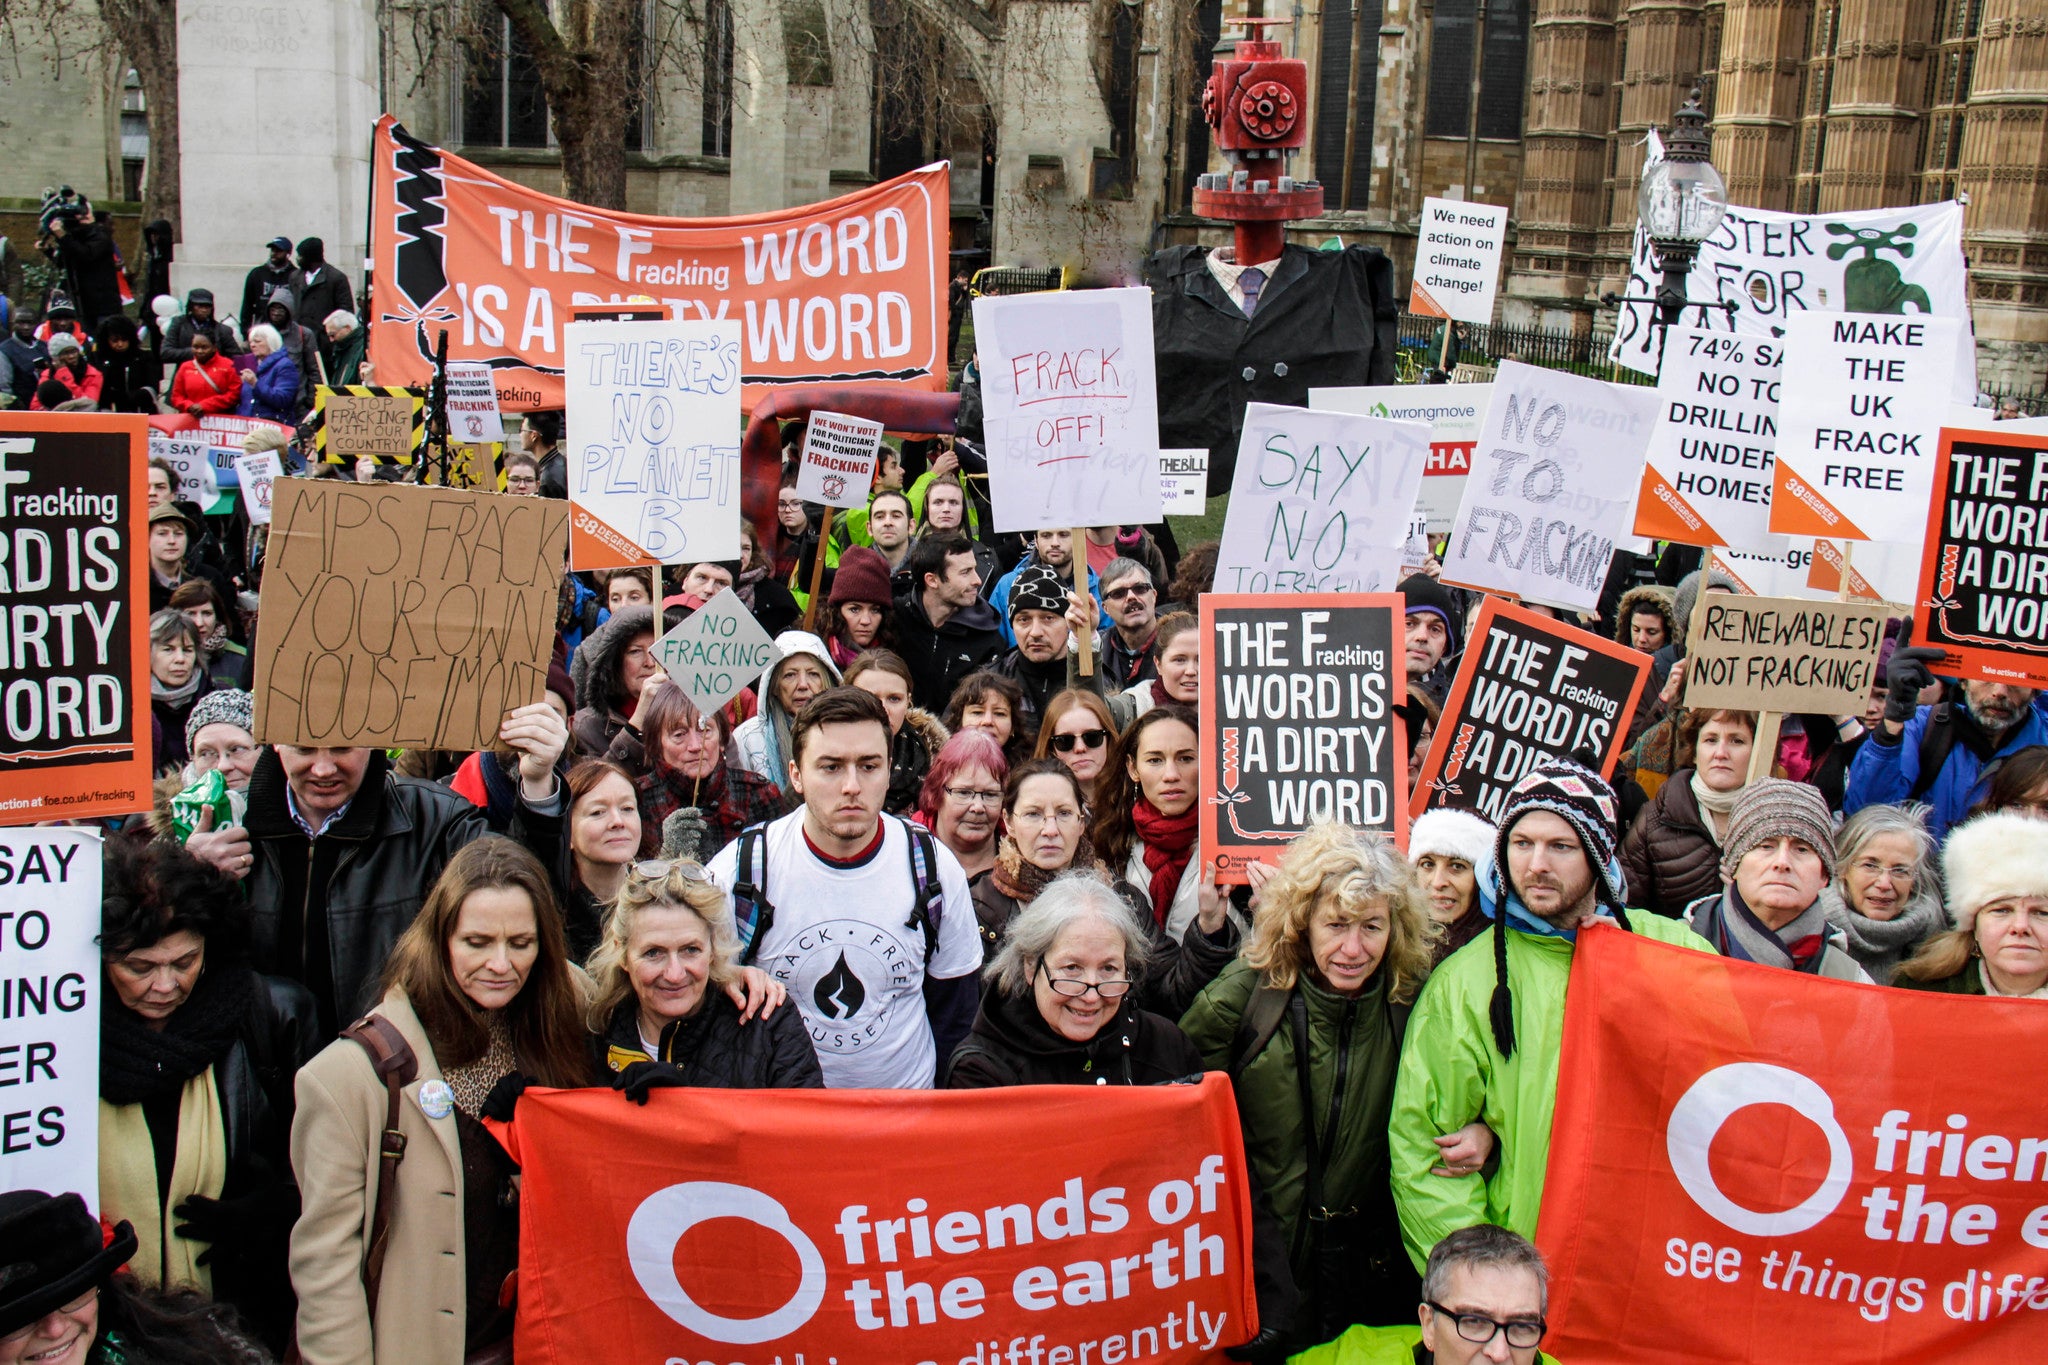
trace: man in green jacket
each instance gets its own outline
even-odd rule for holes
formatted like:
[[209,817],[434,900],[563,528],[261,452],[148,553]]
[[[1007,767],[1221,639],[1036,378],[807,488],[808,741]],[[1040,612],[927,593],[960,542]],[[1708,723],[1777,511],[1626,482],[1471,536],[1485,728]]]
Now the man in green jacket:
[[[1482,904],[1494,925],[1441,964],[1426,984],[1411,1018],[1396,1083],[1389,1133],[1392,1184],[1408,1254],[1419,1269],[1436,1243],[1454,1230],[1487,1221],[1532,1238],[1538,1222],[1558,1080],[1566,996],[1577,934],[1595,926],[1624,929],[1711,953],[1710,945],[1682,925],[1647,911],[1624,909],[1624,880],[1617,857],[1617,806],[1613,791],[1595,772],[1565,758],[1536,767],[1517,784],[1504,803],[1490,883],[1482,888]],[[1498,1168],[1483,1182],[1430,1178],[1439,1161],[1437,1137],[1481,1119],[1498,1137]]]
[[1331,1341],[1290,1357],[1290,1365],[1524,1365],[1558,1365],[1537,1347],[1546,1332],[1548,1272],[1539,1250],[1525,1239],[1501,1227],[1481,1224],[1451,1232],[1432,1250],[1422,1281],[1418,1323],[1388,1327],[1354,1326]]

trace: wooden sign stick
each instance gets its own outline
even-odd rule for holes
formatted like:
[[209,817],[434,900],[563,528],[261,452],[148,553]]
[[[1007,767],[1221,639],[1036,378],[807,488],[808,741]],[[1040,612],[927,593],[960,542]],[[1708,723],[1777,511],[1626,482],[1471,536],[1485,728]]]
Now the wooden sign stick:
[[[1072,528],[1072,566],[1075,594],[1086,599],[1088,595],[1087,541],[1085,528]],[[1090,678],[1094,672],[1093,647],[1093,622],[1091,619],[1088,630],[1082,632],[1078,641],[1079,653],[1079,675]]]
[[1745,782],[1750,783],[1772,775],[1782,718],[1779,712],[1762,712],[1758,716],[1750,763]]
[[808,632],[813,630],[817,614],[827,547],[832,529],[833,507],[827,506],[824,510],[817,542],[814,550],[812,571],[810,577],[809,590],[803,620],[803,629]]

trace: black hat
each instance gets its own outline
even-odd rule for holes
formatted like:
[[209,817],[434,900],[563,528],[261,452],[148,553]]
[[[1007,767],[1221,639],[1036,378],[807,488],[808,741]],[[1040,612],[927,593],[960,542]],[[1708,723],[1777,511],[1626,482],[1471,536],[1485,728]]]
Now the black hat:
[[1068,579],[1044,563],[1033,563],[1021,571],[1011,586],[1007,604],[1008,616],[1013,620],[1020,611],[1035,609],[1063,616],[1068,607]]
[[139,1242],[129,1222],[116,1224],[111,1243],[104,1241],[101,1228],[75,1192],[52,1197],[43,1191],[19,1190],[0,1194],[0,1337],[22,1330],[104,1282],[135,1254]]
[[1406,598],[1405,614],[1412,615],[1421,612],[1435,614],[1443,620],[1450,644],[1445,653],[1456,653],[1461,635],[1458,606],[1450,591],[1437,580],[1424,573],[1417,573],[1401,581],[1396,590]]

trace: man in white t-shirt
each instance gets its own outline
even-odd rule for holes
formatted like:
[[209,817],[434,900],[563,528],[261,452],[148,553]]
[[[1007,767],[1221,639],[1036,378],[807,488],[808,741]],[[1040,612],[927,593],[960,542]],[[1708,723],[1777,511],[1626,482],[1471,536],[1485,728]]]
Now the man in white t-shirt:
[[791,728],[791,779],[804,806],[729,844],[709,863],[709,875],[726,893],[739,933],[742,957],[784,983],[805,1019],[829,1088],[931,1089],[940,1063],[966,1035],[974,1019],[982,954],[967,879],[954,855],[925,831],[881,812],[890,774],[891,736],[883,703],[861,688],[841,687],[819,694],[798,713]]

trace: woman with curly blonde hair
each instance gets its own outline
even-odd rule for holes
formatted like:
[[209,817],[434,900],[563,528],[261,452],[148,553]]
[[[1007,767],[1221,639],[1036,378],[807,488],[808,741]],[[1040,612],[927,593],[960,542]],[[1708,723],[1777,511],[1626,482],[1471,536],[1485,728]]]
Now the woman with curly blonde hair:
[[[1288,1238],[1294,1275],[1304,1300],[1300,1317],[1303,1343],[1327,1340],[1351,1325],[1397,1320],[1416,1301],[1420,1284],[1402,1246],[1389,1180],[1387,1125],[1407,1012],[1429,973],[1436,930],[1414,872],[1389,840],[1323,821],[1295,840],[1259,887],[1250,939],[1240,957],[1205,988],[1181,1022],[1209,1068],[1229,1071],[1235,1085],[1247,1156]],[[1444,1139],[1443,1176],[1476,1173],[1491,1150],[1491,1133],[1476,1124]]]
[[822,1070],[798,1010],[782,1007],[782,992],[770,991],[760,1018],[744,1005],[749,984],[758,989],[768,983],[741,979],[758,971],[737,965],[737,943],[725,897],[695,862],[650,860],[634,863],[607,913],[602,939],[587,964],[594,995],[586,1016],[598,1062],[627,1097],[644,1104],[649,1089],[660,1086],[736,1088],[821,1088]]

